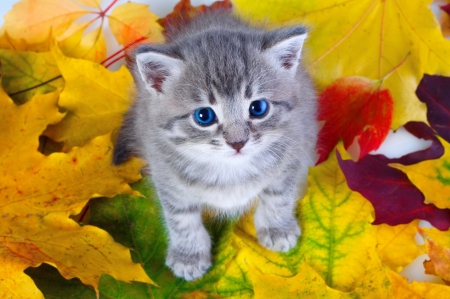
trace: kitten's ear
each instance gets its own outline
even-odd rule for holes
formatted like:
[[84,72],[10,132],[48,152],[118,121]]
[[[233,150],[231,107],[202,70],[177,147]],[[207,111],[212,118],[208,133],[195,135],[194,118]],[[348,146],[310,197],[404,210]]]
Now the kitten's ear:
[[176,58],[168,51],[170,50],[161,47],[143,46],[137,49],[135,53],[136,57],[136,64],[140,75],[146,87],[150,91],[155,91],[160,93],[164,93],[164,86],[167,82],[177,77],[181,72],[183,65],[183,60]]
[[262,48],[266,55],[272,60],[281,68],[289,70],[295,73],[297,69],[301,55],[301,51],[305,40],[307,36],[307,31],[305,27],[298,26],[285,29],[280,29],[268,32],[264,36]]

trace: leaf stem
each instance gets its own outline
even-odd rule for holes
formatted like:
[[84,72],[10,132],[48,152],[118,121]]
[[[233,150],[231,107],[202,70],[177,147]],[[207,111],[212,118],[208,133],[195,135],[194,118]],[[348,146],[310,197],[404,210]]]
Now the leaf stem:
[[110,62],[103,67],[107,68],[116,62],[125,57],[125,54],[124,54],[120,56]]
[[[122,53],[124,51],[134,45],[146,39],[148,37],[142,37],[138,39],[126,45],[126,46],[119,50],[114,53],[101,62],[100,64],[104,65],[107,61]],[[111,65],[111,63],[110,63],[104,67],[107,67]],[[114,62],[117,61],[116,59]]]
[[87,213],[89,210],[89,202],[83,209],[80,216],[78,220],[78,223],[81,223],[84,219],[87,214]]
[[397,65],[388,73],[382,78],[381,77],[380,81],[384,81],[386,79],[400,67],[404,64],[407,59],[411,54],[411,52],[408,52],[407,54],[401,62]]

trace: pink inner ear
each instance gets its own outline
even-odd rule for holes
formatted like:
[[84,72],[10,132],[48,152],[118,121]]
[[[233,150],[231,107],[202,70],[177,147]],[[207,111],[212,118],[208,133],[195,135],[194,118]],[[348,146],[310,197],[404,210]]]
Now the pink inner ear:
[[153,83],[152,88],[153,88],[158,92],[162,93],[162,83],[164,82],[165,78],[161,77],[156,77],[152,79],[153,81]]
[[155,63],[147,63],[146,66],[146,77],[148,84],[157,91],[162,93],[162,85],[166,78],[166,77],[170,75],[169,71],[163,67],[159,64]]
[[284,55],[280,57],[281,63],[282,61],[282,66],[287,69],[289,69],[294,65],[294,61],[297,57],[297,56],[294,52],[290,52],[290,53]]

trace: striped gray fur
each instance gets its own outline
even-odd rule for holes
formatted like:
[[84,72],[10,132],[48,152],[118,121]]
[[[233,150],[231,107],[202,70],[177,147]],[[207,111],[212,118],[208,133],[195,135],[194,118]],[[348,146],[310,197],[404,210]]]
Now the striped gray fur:
[[[306,32],[305,27],[297,26],[266,30],[264,26],[252,27],[226,10],[201,15],[178,31],[168,28],[171,38],[165,45],[142,45],[135,50],[130,67],[136,83],[136,98],[131,108],[127,113],[114,150],[114,164],[121,164],[132,154],[145,158],[149,165],[147,170],[152,177],[161,202],[170,240],[166,263],[177,276],[190,280],[201,277],[211,265],[211,240],[202,223],[201,213],[206,207],[224,215],[235,215],[258,203],[254,217],[258,240],[263,246],[276,251],[287,251],[296,245],[300,230],[295,214],[296,201],[306,193],[308,167],[313,166],[316,160],[315,147],[318,129],[316,118],[316,96],[311,82],[301,64],[301,51]],[[200,125],[194,118],[194,110],[204,107],[212,108],[217,119],[209,125]],[[268,112],[262,117],[250,116],[249,109],[253,102],[264,99],[268,104]]]

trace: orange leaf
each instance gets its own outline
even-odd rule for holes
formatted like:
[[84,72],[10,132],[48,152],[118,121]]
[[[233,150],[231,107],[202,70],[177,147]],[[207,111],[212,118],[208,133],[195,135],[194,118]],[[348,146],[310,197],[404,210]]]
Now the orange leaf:
[[360,77],[345,77],[335,81],[335,83],[325,89],[319,96],[319,112],[318,119],[325,122],[319,134],[318,151],[320,156],[318,164],[326,160],[329,154],[338,142],[341,137],[343,140],[345,148],[347,150],[356,138],[359,147],[359,153],[356,158],[362,158],[371,151],[377,149],[381,144],[387,135],[392,121],[393,109],[393,101],[389,90],[383,88],[381,81],[375,81]]
[[15,4],[12,10],[7,13],[4,17],[5,21],[1,31],[5,32],[17,39],[22,39],[30,44],[44,42],[52,32],[53,36],[58,36],[65,32],[68,27],[76,20],[85,14],[89,12],[71,1],[49,0],[24,0]]
[[440,277],[445,283],[450,284],[450,230],[442,231],[435,229],[419,228],[419,232],[426,241],[427,252],[431,260],[424,262],[425,273],[435,275]]
[[162,33],[162,29],[160,25],[156,23],[158,17],[148,10],[148,5],[129,2],[114,8],[108,18],[111,30],[120,45],[127,45],[143,38],[147,38],[149,42],[156,43],[160,43],[164,41]]

